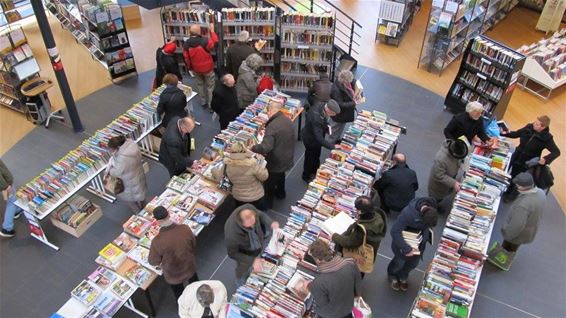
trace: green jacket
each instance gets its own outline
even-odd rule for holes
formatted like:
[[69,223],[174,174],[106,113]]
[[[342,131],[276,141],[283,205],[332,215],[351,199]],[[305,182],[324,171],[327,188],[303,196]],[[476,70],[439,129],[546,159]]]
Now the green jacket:
[[361,219],[357,222],[351,225],[342,235],[338,234],[333,234],[332,241],[335,242],[339,251],[343,248],[357,248],[363,244],[364,232],[358,225],[359,224],[363,226],[367,233],[366,241],[374,248],[374,257],[379,248],[381,240],[383,239],[386,233],[386,216],[382,213],[376,211],[372,219],[365,220]]
[[1,159],[0,160],[0,190],[2,191],[6,189],[9,186],[13,184],[13,177],[11,173]]

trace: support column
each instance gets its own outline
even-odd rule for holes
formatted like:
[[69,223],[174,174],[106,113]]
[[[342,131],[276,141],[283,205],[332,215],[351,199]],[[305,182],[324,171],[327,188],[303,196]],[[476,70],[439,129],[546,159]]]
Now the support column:
[[41,0],[30,0],[31,4],[46,48],[62,95],[74,130],[76,132],[80,132],[84,131],[75,103],[63,66],[47,17],[45,13],[45,9]]

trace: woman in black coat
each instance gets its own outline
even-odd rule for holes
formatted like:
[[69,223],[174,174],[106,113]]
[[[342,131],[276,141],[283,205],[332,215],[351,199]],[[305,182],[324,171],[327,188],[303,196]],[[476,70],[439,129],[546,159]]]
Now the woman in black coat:
[[167,86],[160,95],[159,101],[157,107],[158,114],[162,116],[162,120],[161,127],[166,128],[171,118],[176,117],[183,117],[187,116],[186,105],[187,105],[186,96],[182,90],[177,87],[178,81],[176,75],[168,73],[164,77],[164,82]]
[[163,82],[163,78],[166,74],[170,73],[176,75],[179,82],[183,79],[180,70],[179,64],[175,55],[176,50],[177,46],[175,42],[175,38],[173,38],[162,47],[157,49],[156,54],[156,72],[154,84],[154,89],[160,86]]
[[333,84],[331,90],[331,98],[337,102],[341,110],[339,114],[331,118],[330,122],[331,132],[328,137],[329,141],[336,143],[341,137],[344,131],[346,123],[354,121],[356,108],[355,95],[355,80],[351,71],[343,70],[338,75],[338,79]]
[[227,128],[228,124],[235,119],[243,111],[239,107],[235,85],[235,80],[232,74],[224,74],[217,83],[212,95],[211,108],[219,117],[220,127],[222,130]]

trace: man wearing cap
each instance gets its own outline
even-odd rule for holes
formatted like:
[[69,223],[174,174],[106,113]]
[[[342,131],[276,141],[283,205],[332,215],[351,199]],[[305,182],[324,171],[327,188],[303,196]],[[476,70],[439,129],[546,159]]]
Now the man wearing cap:
[[445,141],[436,155],[430,172],[428,186],[428,192],[429,196],[437,200],[439,213],[450,212],[452,201],[455,195],[460,189],[461,183],[456,179],[464,158],[468,155],[468,145],[462,140],[458,139],[456,140],[449,140]]
[[175,56],[175,53],[177,49],[177,46],[175,37],[172,37],[164,46],[157,49],[156,54],[156,73],[154,83],[154,89],[158,87],[162,84],[163,79],[166,74],[173,74],[177,76],[179,82],[182,80],[182,77],[177,59]]
[[507,218],[502,226],[503,242],[501,246],[507,253],[503,258],[499,257],[493,253],[490,253],[489,261],[504,270],[508,270],[520,245],[531,243],[535,238],[540,220],[546,203],[546,196],[543,190],[536,187],[532,175],[527,172],[521,172],[512,180],[519,193],[518,197],[511,206],[508,212]]
[[304,166],[303,170],[302,179],[306,182],[310,182],[316,174],[316,172],[320,165],[321,148],[334,149],[335,144],[325,139],[325,136],[328,132],[328,118],[336,115],[340,113],[340,108],[337,102],[331,99],[327,102],[318,102],[311,106],[306,115],[306,120],[305,125],[302,131],[302,138],[305,148]]
[[251,39],[248,31],[242,30],[238,35],[236,42],[232,44],[227,48],[226,55],[226,71],[231,74],[237,79],[238,75],[238,71],[240,66],[245,59],[250,55],[254,53],[258,53],[258,50],[250,45]]
[[160,228],[159,234],[152,240],[148,260],[149,263],[154,266],[161,266],[165,280],[171,287],[177,300],[182,294],[184,289],[184,285],[198,281],[196,270],[195,251],[196,253],[196,240],[189,226],[182,224],[176,224],[171,221],[167,209],[162,206],[158,206],[153,211],[154,218],[159,222]]

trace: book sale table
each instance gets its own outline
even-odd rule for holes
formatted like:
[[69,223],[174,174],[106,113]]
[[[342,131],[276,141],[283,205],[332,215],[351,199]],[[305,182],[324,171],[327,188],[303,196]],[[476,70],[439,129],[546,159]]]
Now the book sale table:
[[[185,224],[190,227],[194,235],[198,236],[205,227],[212,222],[229,193],[220,189],[217,181],[209,180],[212,170],[221,160],[223,153],[229,149],[231,143],[238,140],[248,143],[256,142],[261,139],[261,133],[267,118],[265,107],[271,98],[285,97],[271,91],[264,91],[237,119],[229,124],[228,128],[217,135],[210,146],[206,148],[201,159],[195,161],[190,170],[180,176],[172,177],[163,193],[153,199],[137,214],[130,217],[123,225],[123,232],[101,250],[95,260],[98,267],[72,290],[70,299],[51,317],[111,317],[123,306],[142,317],[149,317],[134,306],[131,297],[136,289],[142,289],[147,299],[153,317],[154,310],[149,291],[152,284],[162,273],[160,269],[149,264],[148,257],[152,239],[159,233],[159,222],[153,218],[153,211],[158,205],[167,208],[172,221],[178,224]],[[302,109],[298,100],[286,99],[283,113],[294,120]]]
[[[115,201],[115,197],[106,191],[103,186],[102,173],[106,168],[110,155],[106,147],[109,138],[115,135],[122,134],[137,141],[144,156],[154,159],[158,159],[152,141],[148,136],[161,122],[156,111],[159,95],[165,87],[161,86],[107,126],[97,132],[78,147],[53,164],[38,176],[18,190],[16,205],[22,209],[29,224],[30,235],[56,250],[60,248],[49,240],[40,223],[44,219],[85,186],[89,192],[111,203]],[[187,103],[197,95],[187,86],[180,84],[181,88],[188,94]]]
[[460,191],[456,194],[453,207],[448,217],[436,252],[426,273],[422,286],[408,315],[409,318],[440,317],[447,317],[466,318],[470,317],[476,293],[478,288],[496,217],[500,202],[501,195],[510,183],[509,164],[512,152],[512,145],[506,140],[502,138],[497,140],[496,145],[492,150],[479,147],[474,148],[473,153],[468,157]]

